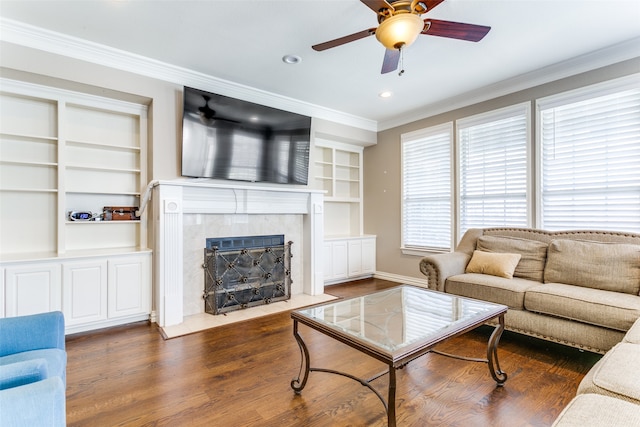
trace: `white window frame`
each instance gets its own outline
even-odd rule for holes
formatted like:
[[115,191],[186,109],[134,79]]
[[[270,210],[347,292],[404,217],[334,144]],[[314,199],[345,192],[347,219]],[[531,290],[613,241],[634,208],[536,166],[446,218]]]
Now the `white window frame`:
[[[620,92],[636,89],[640,88],[640,74],[632,75],[564,92],[536,100],[536,156],[535,160],[536,164],[536,200],[540,200],[536,207],[535,214],[535,226],[539,228],[545,227],[543,220],[543,172],[544,174],[543,155],[542,110],[546,109],[559,107],[593,99],[603,96],[611,95]],[[578,225],[574,229],[585,228]],[[594,228],[610,228],[602,226]]]
[[455,243],[453,232],[454,225],[457,217],[453,206],[454,194],[455,189],[453,185],[454,163],[453,143],[454,139],[453,128],[454,130],[453,122],[449,122],[418,130],[401,135],[401,163],[403,170],[405,164],[403,144],[445,133],[449,134],[449,160],[450,170],[449,174],[450,196],[450,210],[451,218],[449,234],[449,247],[432,247],[428,246],[420,247],[406,245],[405,234],[405,197],[404,190],[405,186],[404,177],[404,169],[401,174],[401,249],[403,254],[412,255],[424,255],[425,253],[444,252],[448,252],[454,247]]
[[531,103],[529,101],[459,119],[456,122],[456,127],[455,188],[455,206],[454,210],[457,216],[455,223],[455,231],[454,231],[456,242],[460,239],[466,230],[462,230],[461,224],[460,211],[462,203],[461,185],[462,179],[462,174],[461,147],[462,141],[461,133],[462,129],[502,120],[517,115],[523,115],[525,119],[526,147],[525,195],[526,211],[526,223],[522,226],[529,227],[533,222],[533,216],[532,207],[533,205],[532,176],[534,168],[531,161],[532,157],[532,144]]

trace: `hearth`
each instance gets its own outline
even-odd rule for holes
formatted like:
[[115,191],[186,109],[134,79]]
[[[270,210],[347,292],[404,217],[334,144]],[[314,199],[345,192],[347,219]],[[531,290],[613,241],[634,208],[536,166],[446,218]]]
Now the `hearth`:
[[285,244],[283,235],[270,235],[268,236],[252,236],[213,238],[207,238],[204,253],[204,262],[205,286],[203,297],[205,304],[205,312],[216,315],[228,312],[290,299],[291,293],[291,240]]

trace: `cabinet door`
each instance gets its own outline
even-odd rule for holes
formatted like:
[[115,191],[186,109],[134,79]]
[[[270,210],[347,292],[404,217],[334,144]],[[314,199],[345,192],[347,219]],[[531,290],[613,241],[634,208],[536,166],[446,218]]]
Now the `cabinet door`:
[[150,268],[149,256],[142,256],[138,255],[119,258],[108,259],[108,315],[109,319],[131,315],[148,314],[150,311],[151,289],[149,268]]
[[63,264],[63,309],[66,325],[71,326],[104,320],[107,318],[107,260],[95,260],[82,262],[67,262]]
[[348,254],[346,241],[332,241],[331,244],[331,252],[330,254],[332,262],[331,261],[332,267],[330,280],[343,279],[348,277],[348,267],[347,258]]
[[362,241],[358,239],[359,240],[349,240],[348,245],[348,271],[349,277],[358,276],[362,274]]
[[7,317],[19,316],[61,310],[62,306],[61,295],[61,277],[60,266],[56,264],[31,264],[17,267],[7,267],[5,271],[6,276],[5,313]]
[[371,274],[375,273],[376,265],[376,242],[375,238],[367,238],[362,240],[362,274]]

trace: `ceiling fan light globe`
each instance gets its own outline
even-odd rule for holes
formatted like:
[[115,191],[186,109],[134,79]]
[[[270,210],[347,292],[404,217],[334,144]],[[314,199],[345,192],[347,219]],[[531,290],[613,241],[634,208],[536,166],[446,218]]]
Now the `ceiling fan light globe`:
[[400,13],[386,18],[378,27],[375,34],[378,41],[388,49],[399,49],[410,45],[413,43],[424,28],[424,21],[417,15],[410,13]]

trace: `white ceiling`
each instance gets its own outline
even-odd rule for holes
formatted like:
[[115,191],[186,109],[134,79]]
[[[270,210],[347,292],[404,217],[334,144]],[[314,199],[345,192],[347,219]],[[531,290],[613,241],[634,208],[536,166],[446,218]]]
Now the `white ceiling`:
[[[376,26],[376,14],[356,0],[33,0],[0,0],[0,17],[9,19],[125,51],[261,91],[369,121],[380,130],[457,106],[499,95],[499,91],[541,83],[569,72],[583,71],[640,55],[640,0],[446,0],[423,17],[492,26],[486,38],[477,43],[421,35],[404,53],[404,74],[380,74],[384,49],[373,36],[322,52],[312,51],[312,45]],[[300,55],[302,62],[294,65],[286,64],[281,59],[286,54]],[[384,90],[393,91],[392,98],[383,99],[377,95]]]

